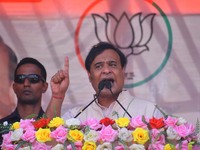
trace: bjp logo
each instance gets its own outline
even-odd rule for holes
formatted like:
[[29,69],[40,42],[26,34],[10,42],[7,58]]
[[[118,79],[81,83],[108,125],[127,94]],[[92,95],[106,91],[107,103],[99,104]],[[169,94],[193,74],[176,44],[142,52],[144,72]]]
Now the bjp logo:
[[[124,12],[118,20],[113,14],[107,13],[105,18],[97,14],[92,14],[94,20],[96,37],[97,37],[99,41],[104,41],[106,36],[107,40],[108,41],[122,50],[132,49],[131,50],[131,52],[126,56],[133,55],[137,55],[149,50],[148,45],[147,45],[150,40],[152,36],[153,30],[153,19],[155,15],[156,14],[149,14],[146,16],[142,18],[142,13],[140,13],[136,14],[129,18],[127,14],[125,13]],[[125,42],[120,39],[122,31],[123,31],[126,30],[125,36],[129,37],[128,39],[127,37]],[[105,32],[102,32],[105,34],[100,34],[98,29],[101,28],[98,26],[104,26],[105,28]],[[150,24],[147,26],[145,26],[144,21],[148,22]],[[110,32],[110,29],[112,25],[113,27],[113,32]]]

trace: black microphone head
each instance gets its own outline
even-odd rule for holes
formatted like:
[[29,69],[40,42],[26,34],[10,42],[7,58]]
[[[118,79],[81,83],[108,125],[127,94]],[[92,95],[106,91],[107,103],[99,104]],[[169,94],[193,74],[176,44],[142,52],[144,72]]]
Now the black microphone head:
[[100,81],[100,82],[98,86],[99,91],[100,93],[101,89],[102,91],[105,85],[105,80],[104,80]]
[[112,85],[111,86],[111,81],[109,80],[105,80],[105,85],[107,89],[111,89]]

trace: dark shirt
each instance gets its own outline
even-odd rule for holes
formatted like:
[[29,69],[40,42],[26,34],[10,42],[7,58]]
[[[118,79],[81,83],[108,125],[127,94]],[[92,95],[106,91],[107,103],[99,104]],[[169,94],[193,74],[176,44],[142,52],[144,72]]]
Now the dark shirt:
[[[14,112],[13,112],[9,115],[1,119],[0,120],[0,125],[1,125],[6,121],[9,123],[7,124],[12,124],[16,122],[19,122],[21,118],[17,109],[17,107]],[[39,113],[37,117],[37,119],[41,118],[45,112],[44,112],[42,108],[41,108]],[[4,133],[0,133],[0,145],[1,145],[3,140],[2,135],[3,134],[7,133],[8,132],[3,132]],[[2,128],[1,130],[0,128],[0,132],[2,132]],[[0,148],[1,150],[1,146]]]

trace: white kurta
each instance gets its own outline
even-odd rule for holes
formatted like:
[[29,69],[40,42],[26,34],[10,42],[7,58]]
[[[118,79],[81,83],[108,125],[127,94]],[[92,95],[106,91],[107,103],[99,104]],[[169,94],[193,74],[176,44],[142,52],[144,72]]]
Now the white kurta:
[[[156,108],[154,103],[141,99],[131,96],[128,92],[124,91],[119,95],[118,100],[121,104],[132,117],[135,117],[139,115],[143,115],[147,117],[162,117],[162,116],[161,112],[157,109]],[[114,119],[118,118],[119,117],[129,117],[122,107],[116,102],[113,102],[108,109],[102,106],[96,101],[95,101],[77,117],[80,121],[84,121],[89,118],[104,119],[102,118],[108,117]],[[65,119],[67,119],[75,117],[86,105],[78,107],[76,107],[69,110],[62,116]]]

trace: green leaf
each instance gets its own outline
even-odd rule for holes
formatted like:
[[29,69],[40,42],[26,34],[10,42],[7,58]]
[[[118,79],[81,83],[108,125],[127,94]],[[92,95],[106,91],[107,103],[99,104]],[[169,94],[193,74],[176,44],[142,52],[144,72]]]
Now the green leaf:
[[125,141],[124,141],[120,139],[117,140],[119,140],[119,144],[120,143],[124,146],[125,150],[129,148],[128,147]]
[[26,119],[30,119],[34,118],[38,116],[37,114],[30,114],[32,115],[28,115],[28,116],[24,118]]
[[119,118],[119,115],[117,111],[113,111],[112,116],[117,115],[117,118]]
[[25,141],[20,141],[15,149],[16,150],[17,150],[23,146],[24,144],[28,144],[31,149],[31,145],[27,142]]

